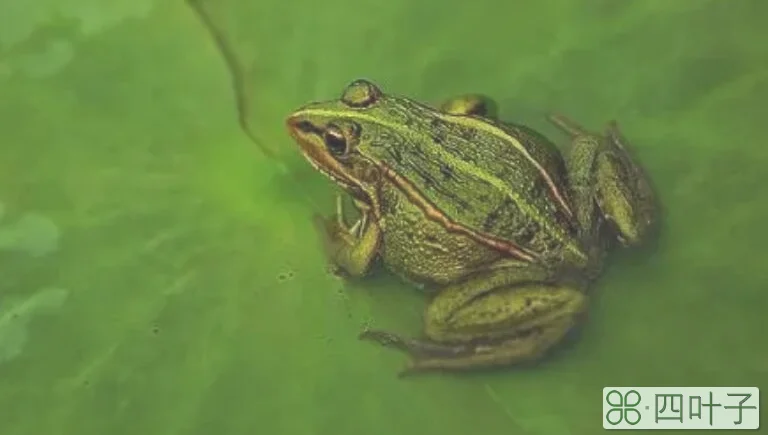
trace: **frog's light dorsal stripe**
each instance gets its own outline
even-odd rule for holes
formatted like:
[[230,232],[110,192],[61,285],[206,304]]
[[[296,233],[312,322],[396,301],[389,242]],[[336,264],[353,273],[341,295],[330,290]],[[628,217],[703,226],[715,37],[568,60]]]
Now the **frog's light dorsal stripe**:
[[[552,179],[540,163],[533,158],[525,147],[515,137],[511,136],[499,128],[491,124],[482,122],[477,122],[472,118],[441,113],[437,112],[436,116],[444,120],[460,124],[464,126],[478,129],[500,138],[513,145],[518,151],[524,157],[535,167],[545,181],[561,207],[565,210],[569,217],[573,217],[573,213],[564,197]],[[403,130],[404,126],[400,124],[389,123],[378,118],[362,113],[357,112],[356,117],[372,122],[381,124],[395,130]],[[338,116],[335,111],[320,109],[307,109],[307,113],[328,117]],[[504,187],[499,185],[499,180],[494,177],[493,179],[487,178],[483,179],[497,187]],[[513,199],[519,200],[519,198],[513,197]]]
[[[435,208],[428,200],[424,198],[412,184],[397,174],[389,167],[382,163],[381,167],[382,173],[414,203],[422,210],[427,218],[439,223],[449,231],[463,234],[477,241],[500,251],[509,253],[514,257],[526,261],[533,261],[533,256],[522,248],[507,241],[503,241],[498,239],[475,231],[457,224]],[[315,169],[335,182],[347,187],[349,183],[325,168],[307,153],[303,153],[306,159]],[[368,196],[372,203],[372,209],[377,221],[381,221],[380,206],[378,200],[375,196]]]
[[477,122],[472,118],[461,116],[442,114],[436,115],[444,120],[448,118],[453,122],[464,126],[478,129],[503,139],[507,142],[512,144],[539,172],[546,182],[549,188],[561,206],[571,218],[573,213],[561,192],[547,172],[538,161],[533,158],[525,147],[518,140],[501,129],[493,125],[486,122]]

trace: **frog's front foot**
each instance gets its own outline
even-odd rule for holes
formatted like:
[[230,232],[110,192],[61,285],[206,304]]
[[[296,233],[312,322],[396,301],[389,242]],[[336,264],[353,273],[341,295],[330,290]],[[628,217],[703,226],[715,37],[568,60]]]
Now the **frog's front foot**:
[[368,206],[358,200],[354,200],[355,206],[361,214],[354,224],[348,225],[344,216],[342,196],[337,196],[337,208],[335,216],[328,218],[316,216],[315,221],[324,237],[325,247],[332,264],[337,268],[336,272],[355,277],[359,277],[366,274],[376,254],[381,233],[379,225],[370,219],[370,210]]

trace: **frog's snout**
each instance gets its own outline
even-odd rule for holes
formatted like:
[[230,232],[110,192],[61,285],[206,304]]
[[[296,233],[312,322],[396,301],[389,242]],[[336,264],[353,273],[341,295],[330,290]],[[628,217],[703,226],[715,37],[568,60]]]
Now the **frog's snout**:
[[286,126],[293,137],[299,137],[313,134],[316,135],[321,135],[323,130],[316,126],[305,118],[297,115],[291,115],[286,120]]

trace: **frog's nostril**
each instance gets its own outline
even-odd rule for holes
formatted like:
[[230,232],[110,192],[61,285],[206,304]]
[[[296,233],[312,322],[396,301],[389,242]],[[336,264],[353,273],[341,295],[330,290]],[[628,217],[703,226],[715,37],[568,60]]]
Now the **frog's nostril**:
[[294,123],[293,122],[294,129],[295,128],[300,131],[306,133],[311,133],[315,131],[317,129],[310,122],[306,121],[299,121]]

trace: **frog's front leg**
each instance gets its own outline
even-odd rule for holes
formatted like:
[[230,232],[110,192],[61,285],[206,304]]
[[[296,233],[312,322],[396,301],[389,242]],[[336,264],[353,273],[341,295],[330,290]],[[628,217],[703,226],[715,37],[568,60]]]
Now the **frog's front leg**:
[[537,360],[562,339],[577,323],[580,316],[587,309],[587,298],[579,288],[561,284],[549,284],[544,281],[548,275],[539,269],[523,265],[518,268],[502,269],[443,289],[431,302],[425,313],[425,339],[406,338],[385,331],[369,330],[362,332],[361,337],[403,350],[411,355],[411,362],[401,374],[432,370],[457,370],[509,365]]
[[572,144],[568,161],[570,178],[573,185],[577,210],[582,226],[588,230],[595,224],[590,221],[594,202],[598,205],[603,217],[613,223],[617,238],[623,245],[634,245],[644,240],[656,217],[655,199],[650,183],[643,170],[632,158],[628,152],[626,142],[619,130],[616,122],[611,122],[603,135],[590,133],[573,121],[561,115],[550,115],[551,121],[572,137]]
[[381,236],[380,226],[370,218],[370,210],[368,206],[360,201],[354,200],[355,206],[360,213],[360,217],[351,227],[347,225],[344,216],[342,195],[338,195],[337,200],[337,206],[336,215],[329,219],[317,216],[316,221],[324,237],[326,250],[331,262],[347,275],[353,277],[361,277],[367,273],[376,256]]

